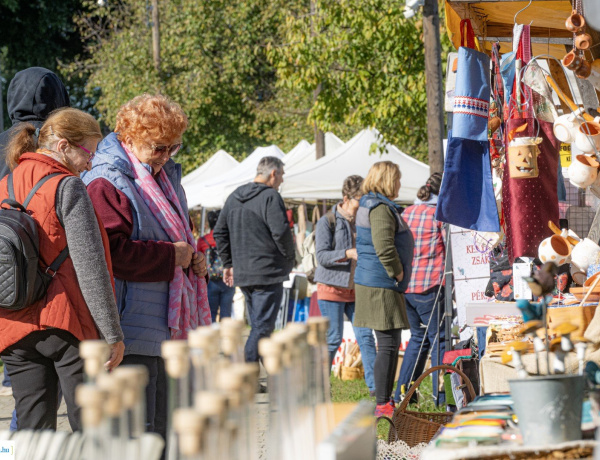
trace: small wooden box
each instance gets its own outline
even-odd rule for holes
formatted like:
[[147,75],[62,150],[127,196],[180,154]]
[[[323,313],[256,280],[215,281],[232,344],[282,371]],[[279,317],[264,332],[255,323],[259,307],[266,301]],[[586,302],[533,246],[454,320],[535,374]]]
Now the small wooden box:
[[547,312],[548,328],[552,329],[560,324],[564,322],[569,322],[579,327],[571,336],[583,336],[595,313],[596,305],[590,305],[588,306],[554,307],[548,308]]

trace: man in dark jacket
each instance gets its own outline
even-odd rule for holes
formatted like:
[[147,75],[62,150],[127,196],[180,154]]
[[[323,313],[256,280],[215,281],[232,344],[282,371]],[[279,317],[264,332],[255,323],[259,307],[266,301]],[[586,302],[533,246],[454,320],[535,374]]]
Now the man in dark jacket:
[[29,122],[37,128],[41,127],[50,113],[56,109],[70,106],[68,93],[64,85],[55,73],[42,67],[32,67],[16,73],[9,85],[7,93],[7,107],[9,116],[12,122],[12,127],[0,134],[0,179],[9,174],[10,170],[5,162],[7,146],[15,126],[22,122]]
[[283,294],[283,281],[287,280],[294,265],[295,253],[293,239],[283,201],[277,190],[283,181],[283,162],[275,157],[263,157],[259,163],[254,181],[239,187],[229,196],[221,213],[214,231],[214,236],[219,254],[224,266],[224,282],[230,286],[237,285],[243,292],[252,329],[245,347],[245,357],[247,362],[257,362],[259,358],[258,351],[258,341],[272,333]]

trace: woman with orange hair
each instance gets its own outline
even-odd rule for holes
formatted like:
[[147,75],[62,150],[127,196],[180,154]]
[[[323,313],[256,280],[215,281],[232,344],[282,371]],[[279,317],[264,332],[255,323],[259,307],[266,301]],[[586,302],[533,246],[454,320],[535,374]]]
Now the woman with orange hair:
[[147,412],[147,429],[166,437],[167,396],[164,363],[161,357],[161,341],[186,338],[188,331],[200,325],[210,324],[211,319],[206,290],[206,266],[203,255],[193,252],[196,246],[189,221],[187,203],[181,183],[181,166],[170,159],[182,148],[182,136],[189,122],[181,107],[163,95],[142,94],[124,105],[118,111],[115,130],[100,143],[91,170],[83,176],[93,203],[104,223],[108,233],[112,255],[118,307],[125,339],[125,356],[122,364],[139,364],[147,367],[150,379],[146,392]]

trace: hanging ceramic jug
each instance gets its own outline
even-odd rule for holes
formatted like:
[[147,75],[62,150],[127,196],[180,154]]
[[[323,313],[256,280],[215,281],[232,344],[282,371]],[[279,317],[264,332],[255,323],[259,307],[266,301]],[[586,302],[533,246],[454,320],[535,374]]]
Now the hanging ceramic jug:
[[511,178],[516,179],[536,178],[539,174],[538,161],[539,149],[538,144],[542,142],[542,138],[536,137],[526,137],[522,138],[517,138],[512,140],[508,148],[508,158],[509,174]]
[[575,41],[575,47],[580,50],[586,50],[590,48],[592,43],[592,38],[589,34],[585,33],[581,33],[576,36]]
[[568,30],[572,32],[576,33],[582,30],[585,26],[585,21],[584,17],[575,10],[572,11],[571,15],[567,19],[565,25]]

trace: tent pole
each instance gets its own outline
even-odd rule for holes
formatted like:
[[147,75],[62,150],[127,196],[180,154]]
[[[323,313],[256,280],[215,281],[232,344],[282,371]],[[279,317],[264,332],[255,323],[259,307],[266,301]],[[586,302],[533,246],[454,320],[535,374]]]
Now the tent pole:
[[204,207],[202,208],[201,223],[201,227],[199,233],[200,235],[204,236],[205,232],[206,213],[206,208]]

